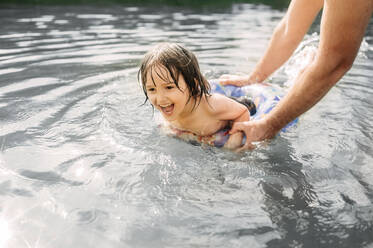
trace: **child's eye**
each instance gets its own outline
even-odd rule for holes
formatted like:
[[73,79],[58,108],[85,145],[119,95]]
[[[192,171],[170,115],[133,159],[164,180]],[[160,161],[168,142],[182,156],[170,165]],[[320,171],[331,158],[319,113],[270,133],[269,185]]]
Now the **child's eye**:
[[154,92],[155,90],[155,88],[148,88],[147,91],[150,92]]
[[173,89],[175,87],[170,85],[165,87],[167,88],[165,89]]

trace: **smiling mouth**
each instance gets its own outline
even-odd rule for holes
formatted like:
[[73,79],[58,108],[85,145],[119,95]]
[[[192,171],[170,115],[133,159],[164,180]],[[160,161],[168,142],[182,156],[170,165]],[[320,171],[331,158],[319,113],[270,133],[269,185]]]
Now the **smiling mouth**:
[[160,106],[161,111],[165,114],[167,115],[171,115],[173,113],[174,105],[175,104],[170,104],[172,105],[164,106],[166,107]]

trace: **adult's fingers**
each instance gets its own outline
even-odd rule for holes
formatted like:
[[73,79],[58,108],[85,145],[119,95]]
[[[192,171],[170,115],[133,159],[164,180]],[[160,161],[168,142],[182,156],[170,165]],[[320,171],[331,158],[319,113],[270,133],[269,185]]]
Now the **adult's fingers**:
[[250,121],[236,122],[234,122],[229,132],[229,134],[233,134],[241,131],[247,136],[249,135],[252,128],[252,124],[253,122],[251,119]]
[[246,84],[245,81],[247,81],[247,79],[245,77],[236,75],[227,74],[223,74],[219,79],[219,83],[223,85],[229,85],[242,86]]
[[229,129],[229,134],[231,135],[237,132],[243,131],[243,127],[244,123],[242,122],[237,122],[233,123],[233,124],[230,130]]
[[232,75],[230,74],[224,74],[222,75],[221,75],[219,79],[226,79],[230,77]]
[[234,123],[229,133],[232,134],[236,133],[237,132],[243,132],[246,136],[246,140],[245,144],[237,149],[236,150],[237,152],[241,152],[245,150],[252,150],[256,148],[256,146],[252,144],[248,138],[247,131],[248,131],[247,128],[250,123],[248,122],[237,122],[235,123]]
[[248,141],[246,141],[246,143],[242,146],[236,149],[236,152],[240,153],[241,152],[249,150],[253,150],[257,147],[256,146]]

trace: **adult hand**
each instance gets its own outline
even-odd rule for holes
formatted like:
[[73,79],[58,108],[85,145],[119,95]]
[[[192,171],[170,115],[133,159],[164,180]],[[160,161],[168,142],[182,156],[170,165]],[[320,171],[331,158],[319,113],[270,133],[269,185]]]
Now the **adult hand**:
[[246,75],[239,75],[223,74],[219,79],[219,83],[222,85],[229,85],[242,86],[251,84],[256,83],[255,81],[250,79],[250,76]]
[[236,151],[240,152],[244,150],[251,150],[255,148],[255,146],[252,142],[262,141],[273,138],[277,133],[278,131],[273,128],[266,120],[265,118],[262,119],[258,120],[254,120],[243,122],[238,122],[234,123],[231,130],[230,129],[230,134],[233,134],[240,131],[244,132],[246,136],[246,141],[244,145],[238,149]]

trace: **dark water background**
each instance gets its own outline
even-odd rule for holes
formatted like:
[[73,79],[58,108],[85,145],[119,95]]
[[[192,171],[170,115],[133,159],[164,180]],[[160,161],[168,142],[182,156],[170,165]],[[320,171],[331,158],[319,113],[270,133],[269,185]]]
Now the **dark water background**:
[[[163,41],[180,42],[195,52],[207,77],[215,78],[224,73],[244,73],[250,70],[263,53],[273,29],[284,14],[285,1],[253,3],[219,1],[190,6],[180,1],[140,2],[120,3],[112,1],[108,3],[69,5],[0,5],[0,247],[289,247],[373,247],[373,153],[372,149],[373,117],[373,23],[369,25],[360,53],[352,69],[317,106],[301,117],[297,126],[256,150],[240,155],[214,148],[195,146],[166,136],[157,129],[150,105],[142,106],[144,98],[136,79],[139,62],[145,52],[155,43]],[[282,86],[299,68],[300,58],[272,76],[271,81]],[[303,47],[314,46],[319,26],[317,22],[309,32]]]

